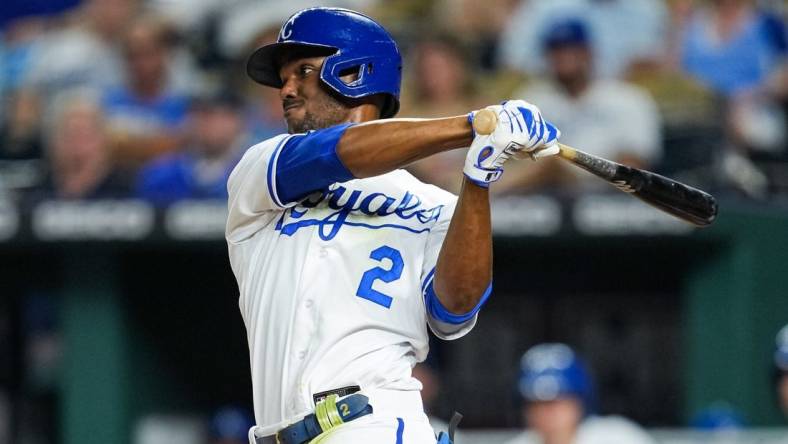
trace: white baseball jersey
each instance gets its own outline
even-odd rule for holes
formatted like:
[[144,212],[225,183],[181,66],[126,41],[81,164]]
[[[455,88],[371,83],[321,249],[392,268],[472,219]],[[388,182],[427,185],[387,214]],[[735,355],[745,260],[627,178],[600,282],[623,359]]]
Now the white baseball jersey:
[[312,411],[314,393],[357,384],[364,390],[388,389],[418,393],[422,385],[410,375],[413,366],[428,354],[427,324],[437,336],[450,340],[466,334],[475,325],[476,315],[461,324],[444,323],[427,314],[423,292],[430,279],[457,200],[455,195],[419,181],[402,169],[376,177],[335,183],[322,192],[316,192],[297,203],[281,203],[276,184],[286,183],[287,178],[277,178],[277,161],[282,147],[291,135],[280,135],[250,148],[229,178],[229,214],[226,232],[231,264],[240,289],[239,305],[247,329],[257,426],[284,426]]

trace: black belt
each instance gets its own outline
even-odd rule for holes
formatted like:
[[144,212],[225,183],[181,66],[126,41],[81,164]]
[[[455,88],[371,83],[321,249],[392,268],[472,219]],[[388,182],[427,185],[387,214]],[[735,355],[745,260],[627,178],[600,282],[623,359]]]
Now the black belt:
[[317,403],[315,413],[309,414],[302,420],[288,426],[272,435],[261,437],[255,437],[256,444],[302,444],[310,441],[322,433],[340,424],[360,418],[373,412],[373,408],[369,403],[368,397],[360,394],[353,394],[337,401],[338,395],[333,393]]

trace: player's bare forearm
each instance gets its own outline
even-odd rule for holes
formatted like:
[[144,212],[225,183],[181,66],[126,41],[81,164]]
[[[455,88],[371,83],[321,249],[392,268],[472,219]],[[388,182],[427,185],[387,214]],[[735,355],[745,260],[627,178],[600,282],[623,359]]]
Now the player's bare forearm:
[[492,279],[492,241],[489,196],[488,189],[477,186],[466,178],[445,239],[442,246],[437,263],[434,280],[434,290],[443,306],[451,312],[457,314],[467,313],[477,305]]
[[405,166],[415,161],[446,150],[466,147],[472,142],[472,132],[466,116],[435,119],[385,119],[360,124],[350,127],[343,135],[337,145],[336,151],[341,161],[356,178],[363,178],[379,175]]

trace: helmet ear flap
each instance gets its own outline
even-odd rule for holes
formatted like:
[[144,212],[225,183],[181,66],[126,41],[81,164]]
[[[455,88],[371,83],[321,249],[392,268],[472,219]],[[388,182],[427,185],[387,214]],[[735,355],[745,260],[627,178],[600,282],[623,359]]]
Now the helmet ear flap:
[[384,97],[384,103],[381,109],[381,118],[389,118],[395,116],[399,110],[400,106],[399,102],[393,95],[386,94]]
[[[397,58],[389,58],[377,56],[365,56],[341,60],[341,51],[334,55],[327,57],[321,70],[321,78],[323,82],[343,96],[350,98],[358,98],[370,95],[369,85],[381,81],[378,77],[384,76],[393,71],[398,75],[401,71],[401,60]],[[399,111],[399,101],[396,95],[388,93],[385,98],[384,104],[381,110],[381,118],[393,117]],[[347,81],[347,75],[356,74],[354,79]]]

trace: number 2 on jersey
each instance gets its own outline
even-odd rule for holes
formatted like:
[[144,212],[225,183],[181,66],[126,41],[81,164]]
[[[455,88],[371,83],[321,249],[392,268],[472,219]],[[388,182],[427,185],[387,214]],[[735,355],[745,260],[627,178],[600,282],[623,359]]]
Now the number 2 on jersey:
[[387,308],[390,308],[392,301],[391,297],[372,288],[375,281],[380,280],[385,283],[389,283],[400,278],[405,264],[399,251],[393,248],[386,246],[381,246],[371,252],[370,258],[380,262],[384,259],[388,259],[392,262],[389,270],[381,267],[377,267],[367,270],[363,275],[356,294],[357,296],[371,301]]

